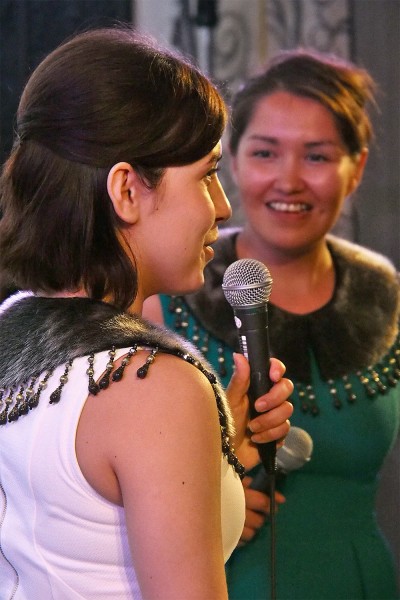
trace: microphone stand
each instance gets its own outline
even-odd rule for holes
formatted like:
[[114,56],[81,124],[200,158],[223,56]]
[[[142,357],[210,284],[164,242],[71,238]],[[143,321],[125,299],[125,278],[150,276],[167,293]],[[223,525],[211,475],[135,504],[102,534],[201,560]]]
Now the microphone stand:
[[271,536],[270,541],[270,562],[269,566],[270,576],[270,600],[276,600],[276,502],[275,495],[277,479],[279,473],[272,462],[270,456],[262,456],[263,451],[259,452],[262,463],[261,468],[252,481],[249,487],[267,494],[270,499],[270,532]]
[[271,600],[276,600],[276,502],[275,498],[277,469],[276,442],[270,442],[258,445],[258,451],[264,468],[267,474],[268,481],[267,490],[270,500],[270,531],[271,535],[270,544],[270,596]]
[[275,472],[269,476],[270,513],[270,525],[271,529],[270,552],[270,592],[271,600],[276,600],[276,517],[275,519],[276,511],[275,491],[276,489],[276,473]]

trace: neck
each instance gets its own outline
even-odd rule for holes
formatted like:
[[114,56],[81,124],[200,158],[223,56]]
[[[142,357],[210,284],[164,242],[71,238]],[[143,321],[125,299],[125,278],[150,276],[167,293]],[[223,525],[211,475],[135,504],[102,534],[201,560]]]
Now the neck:
[[334,265],[325,238],[311,246],[295,251],[276,250],[266,247],[264,243],[259,245],[252,238],[251,242],[245,232],[238,236],[236,249],[238,258],[254,258],[266,264],[271,273],[273,280],[272,290],[270,299],[271,303],[286,311],[298,314],[306,314],[314,311],[327,304],[332,297],[334,291],[335,279]]

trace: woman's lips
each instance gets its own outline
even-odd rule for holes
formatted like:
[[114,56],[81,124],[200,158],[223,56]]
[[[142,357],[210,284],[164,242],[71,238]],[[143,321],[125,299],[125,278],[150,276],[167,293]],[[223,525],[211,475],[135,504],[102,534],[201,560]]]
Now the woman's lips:
[[275,201],[273,202],[267,202],[266,205],[267,207],[276,212],[285,213],[301,213],[308,212],[312,210],[312,206],[310,204],[299,202],[283,202]]
[[211,246],[207,245],[204,246],[204,251],[206,256],[206,260],[208,261],[214,258],[214,250]]

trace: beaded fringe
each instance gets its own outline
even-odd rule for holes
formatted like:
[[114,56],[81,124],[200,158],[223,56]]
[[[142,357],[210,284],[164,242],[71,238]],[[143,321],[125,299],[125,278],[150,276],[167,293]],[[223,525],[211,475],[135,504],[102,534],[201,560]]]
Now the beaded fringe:
[[[355,375],[362,385],[367,397],[373,400],[379,395],[385,395],[389,389],[395,387],[400,380],[400,335],[388,355],[379,363],[373,366],[368,366],[365,372],[357,371]],[[348,375],[344,375],[340,380],[335,381],[330,379],[326,382],[329,387],[329,392],[332,399],[332,404],[335,409],[340,410],[345,404],[352,405],[357,401],[357,396],[354,391],[353,386]],[[295,386],[298,393],[300,404],[300,408],[303,413],[309,413],[313,416],[317,416],[321,413],[316,401],[316,395],[312,385],[308,385],[296,382]]]
[[[365,371],[358,370],[354,375],[361,383],[367,397],[372,400],[378,396],[386,394],[389,388],[395,387],[400,380],[400,332],[396,341],[388,354],[376,365],[367,367]],[[208,359],[209,346],[209,334],[200,327],[186,307],[186,303],[182,297],[171,297],[168,311],[175,316],[174,327],[179,334],[193,342]],[[346,403],[349,405],[354,404],[357,400],[349,375],[345,375],[340,379],[336,380],[330,379],[326,381],[332,401],[332,406],[339,411]],[[316,395],[313,385],[300,382],[294,382],[300,405],[300,411],[317,417],[320,413],[320,409],[316,401]],[[226,361],[227,345],[221,341],[217,341],[217,373],[222,377],[227,376]],[[192,325],[191,334],[189,336],[189,325]]]
[[[23,382],[19,387],[0,388],[0,425],[4,425],[18,420],[20,416],[27,415],[29,411],[38,406],[41,393],[47,386],[53,370],[48,370],[40,381],[37,375],[32,376],[27,382]],[[241,479],[244,475],[244,468],[239,461],[230,442],[230,438],[228,433],[227,420],[222,400],[217,388],[217,379],[213,373],[205,369],[201,363],[188,353],[177,352],[177,356],[199,369],[207,378],[213,389],[218,411],[221,436],[222,453]],[[129,363],[131,358],[138,351],[138,344],[135,344],[123,359],[120,366],[115,369],[114,362],[116,350],[114,345],[108,353],[109,357],[103,375],[98,383],[94,380],[94,367],[95,353],[90,353],[88,357],[88,368],[86,372],[88,377],[88,391],[90,395],[97,395],[100,391],[108,388],[111,382],[117,382],[121,380],[125,369]],[[65,365],[64,371],[55,390],[50,395],[49,404],[56,404],[60,401],[63,388],[68,381],[69,372],[73,364],[72,358]],[[145,363],[137,369],[136,374],[139,379],[144,379],[159,350],[156,346],[151,349]]]

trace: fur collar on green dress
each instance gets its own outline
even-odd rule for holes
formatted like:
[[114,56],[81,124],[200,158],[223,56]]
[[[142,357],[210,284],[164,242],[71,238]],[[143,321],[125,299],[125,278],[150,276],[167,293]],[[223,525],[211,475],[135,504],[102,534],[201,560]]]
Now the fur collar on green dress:
[[[316,359],[323,378],[332,379],[363,369],[380,361],[395,343],[399,327],[400,305],[400,290],[398,274],[389,261],[379,254],[333,236],[328,236],[328,246],[335,264],[336,282],[334,295],[330,302],[319,310],[306,315],[296,315],[282,310],[269,303],[269,336],[273,354],[286,364],[290,376],[306,383],[311,381],[310,350]],[[239,229],[224,229],[215,245],[215,259],[207,266],[205,286],[198,293],[185,296],[185,300],[202,326],[233,349],[239,351],[237,332],[235,328],[232,309],[224,297],[221,286],[226,267],[236,260],[235,242]]]

